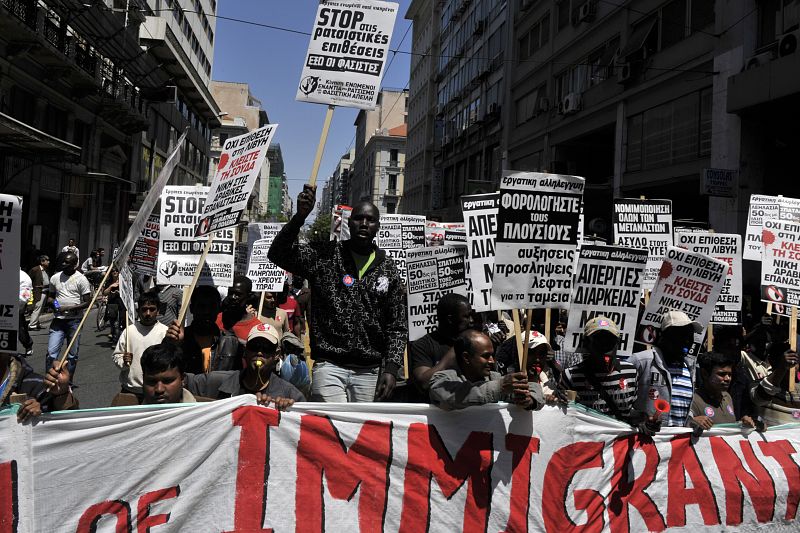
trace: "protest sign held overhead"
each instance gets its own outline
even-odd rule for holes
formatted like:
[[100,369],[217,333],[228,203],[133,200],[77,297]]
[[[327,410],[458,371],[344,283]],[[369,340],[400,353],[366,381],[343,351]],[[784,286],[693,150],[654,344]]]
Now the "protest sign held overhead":
[[600,315],[608,317],[615,322],[620,331],[620,342],[618,354],[624,356],[632,355],[638,315],[642,278],[648,254],[647,250],[598,245],[582,245],[580,251],[571,294],[568,323],[563,349],[567,352],[576,352],[581,345],[584,326],[593,318]]
[[[209,192],[209,187],[183,186],[166,186],[161,199],[160,230],[160,238],[157,279],[157,284],[190,285],[207,239],[194,237],[195,230],[203,214],[203,206]],[[234,259],[234,229],[225,229],[216,233],[209,255],[203,265],[199,284],[204,285],[231,286],[233,281]]]
[[450,223],[431,221],[427,221],[425,229],[425,246],[466,246],[466,240],[465,227],[464,223]]
[[283,290],[286,277],[285,271],[277,266],[268,259],[267,255],[274,238],[285,225],[281,223],[249,223],[248,228],[248,242],[249,258],[247,272],[247,276],[251,279],[254,292],[279,292]]
[[373,109],[376,104],[383,76],[398,7],[396,3],[371,0],[330,0],[320,3],[314,25],[295,100],[364,109]]
[[132,270],[139,274],[150,276],[156,276],[156,270],[159,246],[160,222],[160,216],[151,214],[147,221],[130,254],[128,262]]
[[392,258],[400,271],[403,280],[407,281],[405,264],[406,250],[422,247],[425,245],[425,227],[426,221],[425,216],[417,215],[388,214],[380,216],[380,225],[375,242],[380,248],[386,251],[388,257]]
[[567,309],[577,250],[581,203],[585,183],[582,177],[539,173],[508,173],[501,178],[495,265],[491,300],[493,309],[534,308],[548,308]]
[[762,260],[761,279],[761,297],[763,301],[783,304],[791,306],[800,306],[800,223],[774,220],[765,220],[762,239],[764,248],[764,256]]
[[407,277],[409,341],[416,340],[436,329],[438,324],[436,312],[439,299],[444,295],[453,292],[467,296],[467,289],[465,267],[465,251],[463,247],[437,246],[408,250],[406,259]]
[[782,220],[787,221],[800,221],[800,199],[778,196],[755,195],[750,196],[750,201],[744,247],[743,258],[747,260],[761,261],[763,249],[762,242],[762,231],[766,221]]
[[[349,229],[347,225],[347,221],[352,210],[351,206],[341,205],[337,205],[332,210],[332,215],[330,229],[330,240],[349,240]],[[347,238],[343,238],[345,234]]]
[[[20,279],[22,220],[22,201],[18,196],[2,194],[0,198],[0,282],[0,304],[2,308],[0,315],[0,352],[16,352],[18,345],[18,332],[20,325],[18,313],[23,312],[20,308]],[[5,386],[0,376],[0,392]]]
[[723,261],[728,265],[725,282],[719,296],[716,307],[710,323],[729,324],[741,323],[742,299],[742,240],[740,235],[703,232],[684,233],[675,231],[676,246],[698,252]]
[[254,186],[266,158],[266,154],[278,124],[269,124],[240,136],[229,138],[225,142],[218,166],[210,187],[208,197],[205,202],[203,216],[200,220],[195,232],[195,236],[205,236],[215,231],[236,226],[245,211]]
[[465,224],[467,244],[467,255],[469,262],[469,276],[471,280],[473,308],[478,312],[491,310],[491,294],[495,255],[495,242],[497,230],[497,218],[500,196],[498,192],[487,194],[462,196],[462,208]]
[[[659,271],[659,275],[639,325],[637,340],[646,344],[652,344],[655,340],[660,327],[663,314],[671,310],[682,311],[692,320],[697,322],[705,328],[708,324],[725,281],[729,265],[725,262],[697,252],[671,246],[667,250],[666,257]],[[703,333],[695,336],[696,342],[702,342]]]
[[648,250],[649,254],[643,282],[643,289],[652,290],[658,276],[658,271],[666,253],[667,246],[673,246],[672,211],[672,202],[668,200],[617,199],[614,202],[613,226],[614,234],[614,242],[618,245],[633,248],[643,248]]

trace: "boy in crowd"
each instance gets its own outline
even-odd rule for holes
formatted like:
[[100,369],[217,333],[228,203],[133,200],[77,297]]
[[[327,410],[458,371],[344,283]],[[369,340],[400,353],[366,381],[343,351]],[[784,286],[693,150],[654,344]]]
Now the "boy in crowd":
[[183,387],[185,379],[184,362],[180,347],[172,343],[162,343],[151,346],[144,350],[141,360],[143,375],[143,395],[142,404],[196,403],[196,399],[190,392]]
[[[702,385],[695,391],[689,412],[687,425],[694,428],[699,433],[712,428],[715,424],[732,423],[737,421],[734,409],[734,403],[728,391],[730,387],[735,365],[728,357],[721,353],[715,352],[708,352],[699,357],[698,364],[702,378]],[[743,426],[755,427],[753,419],[748,416],[742,416],[741,421]]]

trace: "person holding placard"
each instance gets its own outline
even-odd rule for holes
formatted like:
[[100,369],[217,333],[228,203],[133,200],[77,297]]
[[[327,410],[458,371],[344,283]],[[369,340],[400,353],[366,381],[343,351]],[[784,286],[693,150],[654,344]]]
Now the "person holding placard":
[[315,187],[306,186],[298,197],[296,213],[274,239],[268,254],[270,260],[283,269],[306,278],[312,290],[309,315],[311,356],[315,361],[312,377],[312,399],[327,402],[364,402],[389,400],[395,387],[397,372],[402,365],[408,332],[406,294],[401,275],[393,260],[373,242],[380,226],[380,212],[372,203],[362,202],[354,206],[348,222],[351,238],[346,241],[331,241],[303,244],[298,241],[299,232],[315,203]]

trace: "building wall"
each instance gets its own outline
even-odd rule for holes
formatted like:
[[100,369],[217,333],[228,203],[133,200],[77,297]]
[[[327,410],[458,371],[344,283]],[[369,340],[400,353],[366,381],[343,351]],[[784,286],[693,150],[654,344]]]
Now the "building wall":
[[402,212],[404,197],[404,174],[406,138],[398,136],[393,137],[377,135],[371,138],[365,149],[367,163],[367,171],[371,179],[368,182],[368,189],[362,189],[362,193],[358,200],[370,200],[384,213],[398,213]]

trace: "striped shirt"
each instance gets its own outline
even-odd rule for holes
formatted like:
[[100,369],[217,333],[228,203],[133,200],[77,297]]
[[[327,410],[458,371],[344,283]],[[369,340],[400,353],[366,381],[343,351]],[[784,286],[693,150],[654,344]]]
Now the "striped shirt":
[[667,369],[671,377],[671,392],[670,413],[666,425],[680,427],[685,426],[688,417],[694,394],[692,379],[691,374],[685,362],[681,361],[677,366],[668,365]]
[[577,402],[606,415],[622,419],[627,422],[637,396],[637,371],[632,364],[617,360],[614,368],[609,374],[596,374],[597,380],[615,404],[619,413],[619,416],[609,407],[603,397],[595,388],[586,375],[586,363],[582,362],[564,371],[564,384],[566,389],[577,391]]

